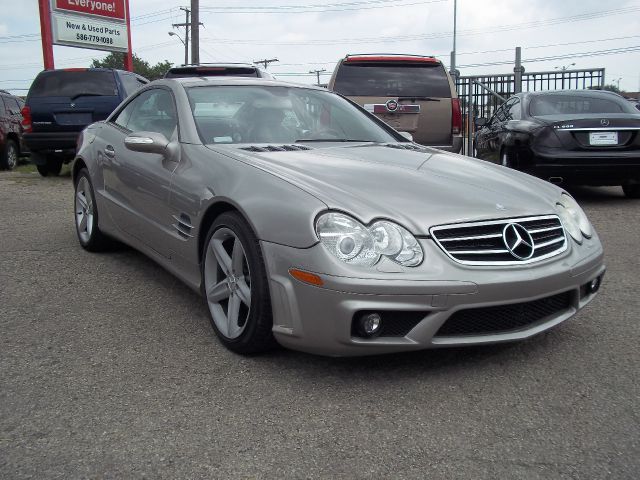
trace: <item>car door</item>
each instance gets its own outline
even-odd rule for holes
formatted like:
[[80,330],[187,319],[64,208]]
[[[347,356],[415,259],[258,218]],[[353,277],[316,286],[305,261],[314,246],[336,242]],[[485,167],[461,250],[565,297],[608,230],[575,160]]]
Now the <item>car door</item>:
[[168,256],[166,238],[173,222],[168,210],[169,194],[173,172],[178,164],[178,159],[167,155],[130,151],[125,145],[125,139],[130,133],[143,131],[162,133],[171,142],[178,142],[177,117],[174,99],[170,89],[156,87],[142,92],[101,129],[100,140],[101,144],[97,146],[102,166],[105,196],[109,199],[107,208],[113,222],[126,233],[136,238],[163,256]]

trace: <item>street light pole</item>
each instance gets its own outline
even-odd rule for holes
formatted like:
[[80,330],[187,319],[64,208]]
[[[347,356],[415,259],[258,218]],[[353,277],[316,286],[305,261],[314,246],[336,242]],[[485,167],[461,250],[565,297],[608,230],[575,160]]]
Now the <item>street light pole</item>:
[[168,33],[169,36],[176,36],[184,46],[185,48],[185,61],[184,65],[187,65],[188,59],[188,45],[177,33],[170,31]]
[[191,10],[184,7],[180,7],[181,10],[185,11],[185,22],[183,23],[172,24],[173,27],[185,27],[185,40],[181,42],[185,45],[185,56],[184,65],[187,65],[189,61],[188,58],[189,29],[191,25],[190,20],[190,16]]

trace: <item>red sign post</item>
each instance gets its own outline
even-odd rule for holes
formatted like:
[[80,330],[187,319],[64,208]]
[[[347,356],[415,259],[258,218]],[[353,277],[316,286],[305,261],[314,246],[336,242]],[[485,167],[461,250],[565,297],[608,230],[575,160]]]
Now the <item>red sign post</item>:
[[39,4],[41,35],[43,54],[43,61],[45,70],[50,70],[54,69],[54,61],[52,41],[50,6],[49,0],[38,0]]
[[38,0],[39,5],[44,66],[47,70],[54,69],[53,44],[55,44],[125,53],[124,68],[129,71],[133,71],[129,7],[129,0]]

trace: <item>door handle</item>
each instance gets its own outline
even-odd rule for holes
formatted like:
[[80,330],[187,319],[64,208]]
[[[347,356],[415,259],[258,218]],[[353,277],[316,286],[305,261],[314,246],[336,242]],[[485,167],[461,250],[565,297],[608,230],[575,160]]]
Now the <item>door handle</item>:
[[104,148],[104,153],[107,157],[114,158],[115,156],[115,151],[113,147],[114,146],[108,145]]

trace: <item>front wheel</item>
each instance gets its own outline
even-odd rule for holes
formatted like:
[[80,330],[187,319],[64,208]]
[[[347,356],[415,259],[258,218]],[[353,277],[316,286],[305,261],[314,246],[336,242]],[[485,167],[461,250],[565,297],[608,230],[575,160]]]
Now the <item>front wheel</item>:
[[247,354],[263,352],[275,346],[272,330],[272,313],[266,271],[259,242],[248,224],[238,213],[224,213],[217,218],[211,227],[204,246],[202,270],[203,284],[203,293],[206,299],[214,331],[226,347],[238,353]]
[[83,248],[89,251],[95,252],[104,250],[111,244],[110,239],[103,234],[99,228],[98,223],[98,212],[93,189],[87,168],[81,169],[76,178],[75,187],[74,206],[76,231],[80,243]]
[[622,185],[622,188],[624,193],[626,197],[635,199],[640,198],[640,183],[635,183],[633,184],[628,184]]

